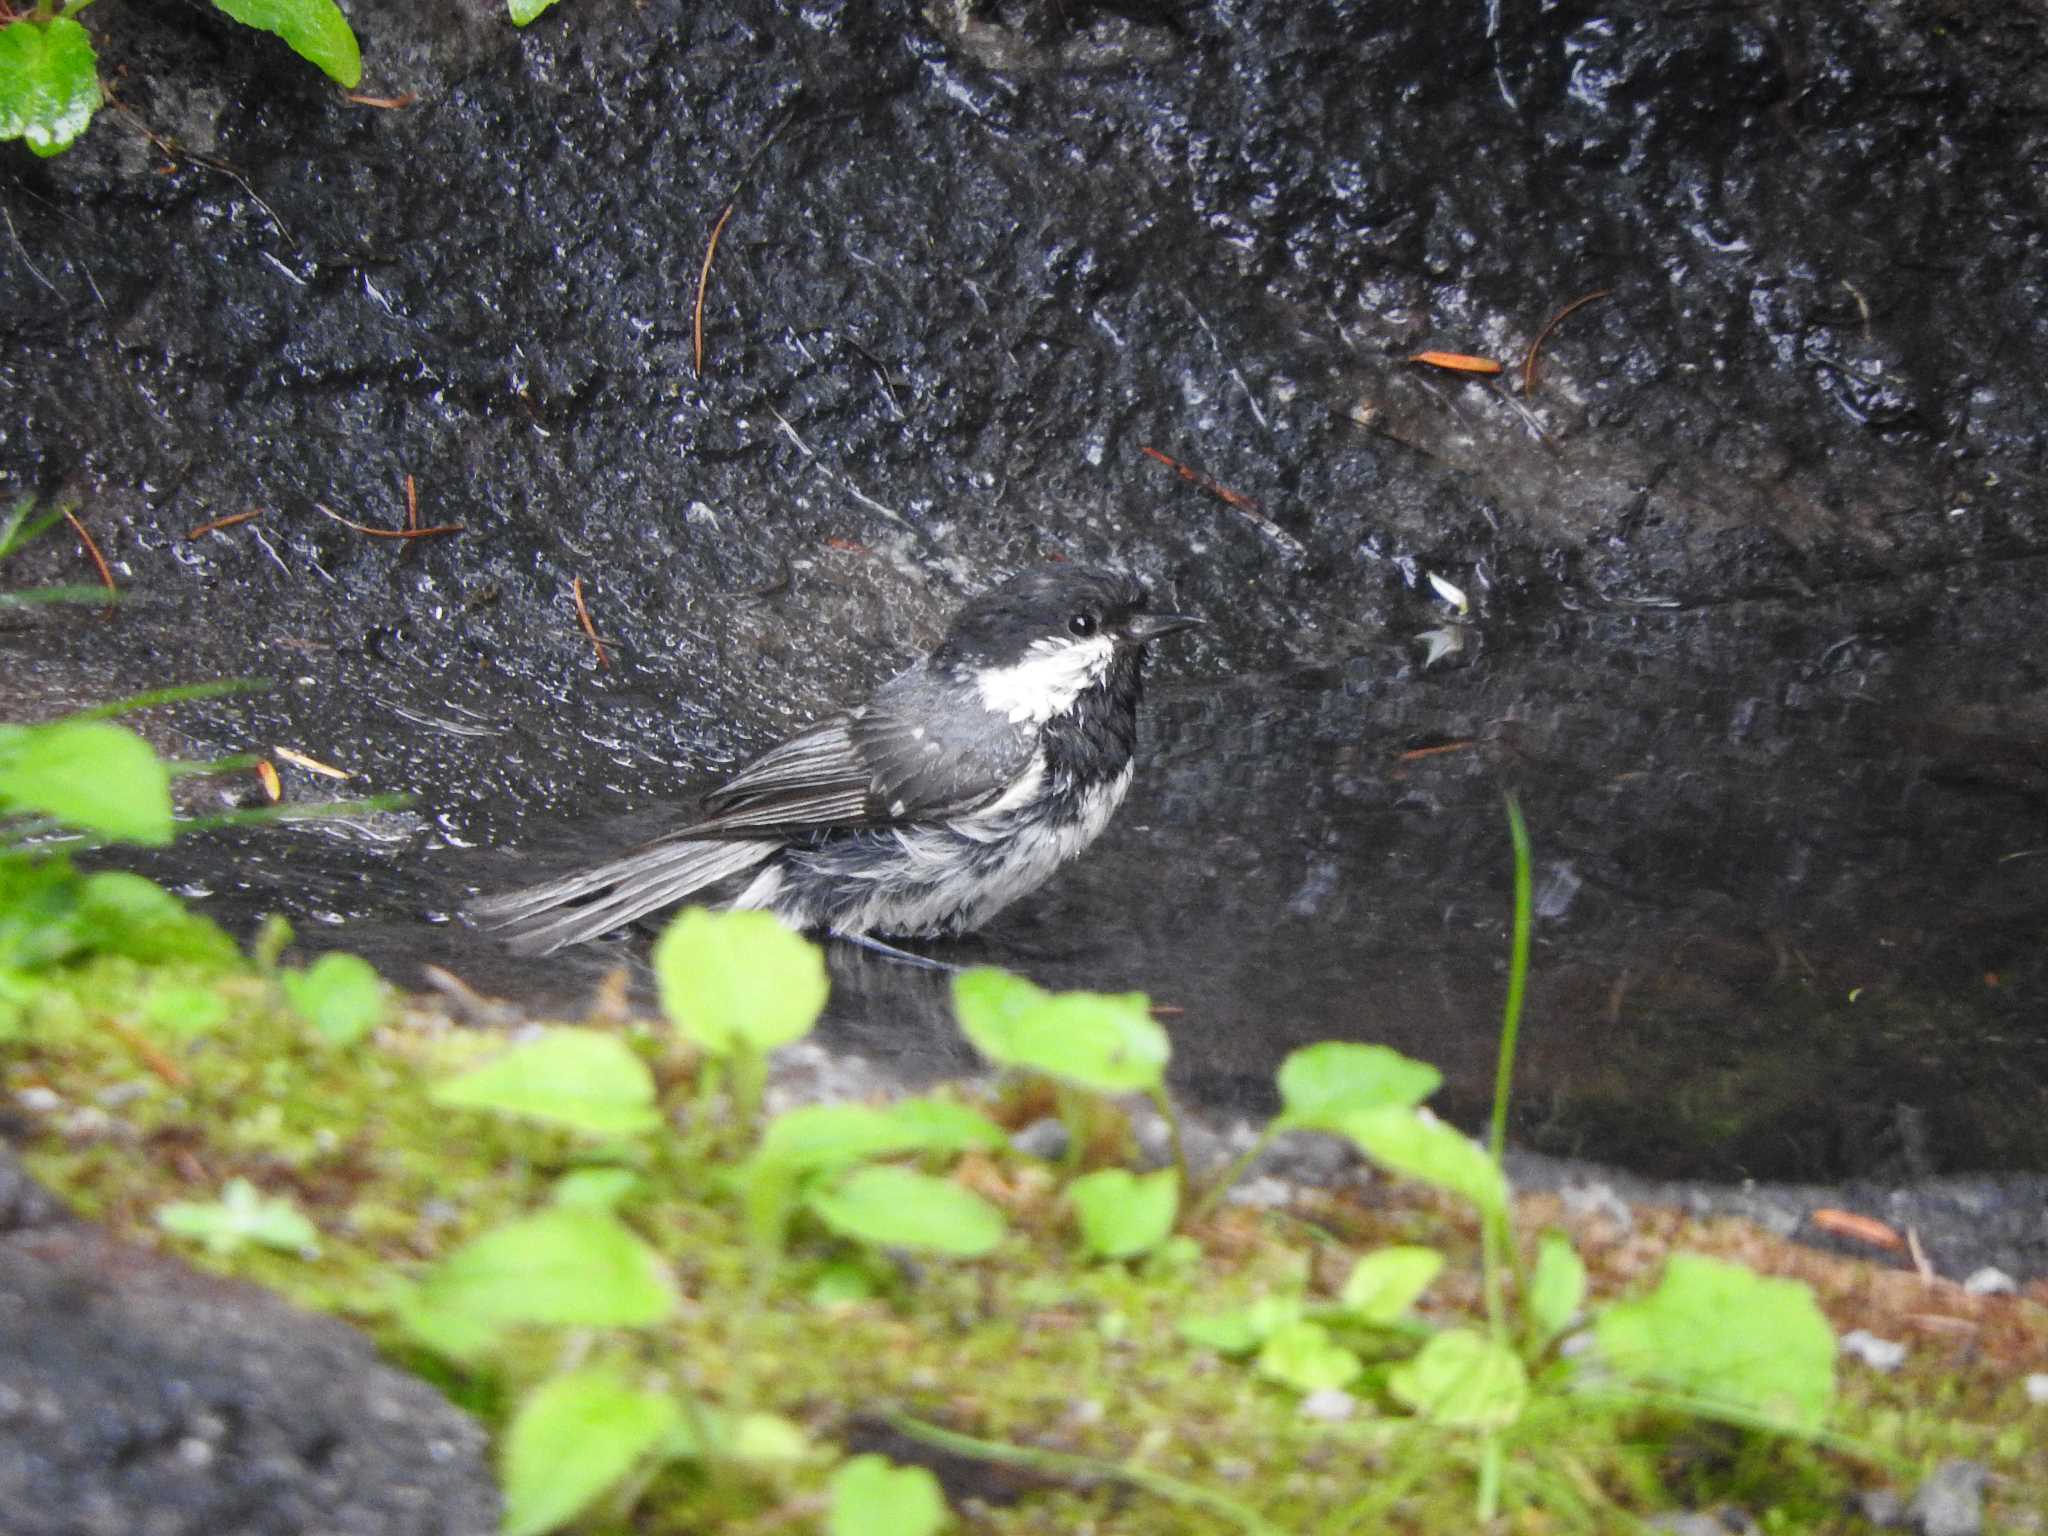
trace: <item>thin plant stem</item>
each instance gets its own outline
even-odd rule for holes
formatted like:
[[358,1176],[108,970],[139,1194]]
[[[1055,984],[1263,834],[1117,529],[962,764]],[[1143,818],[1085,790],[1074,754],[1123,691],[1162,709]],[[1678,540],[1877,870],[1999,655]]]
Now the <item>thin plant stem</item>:
[[1172,1158],[1178,1173],[1179,1185],[1182,1192],[1192,1188],[1192,1174],[1187,1157],[1181,1121],[1163,1085],[1154,1085],[1150,1094],[1152,1101],[1167,1127]]
[[1493,1522],[1499,1512],[1505,1453],[1498,1433],[1487,1432],[1482,1439],[1479,1472],[1479,1481],[1476,1512],[1478,1521],[1482,1524]]
[[1488,1150],[1498,1168],[1504,1163],[1507,1112],[1529,963],[1532,902],[1531,851],[1527,828],[1516,796],[1510,791],[1505,800],[1514,857],[1514,906],[1512,944],[1507,990],[1504,1002]]
[[1287,1536],[1281,1529],[1250,1508],[1222,1494],[1168,1475],[1091,1457],[981,1439],[945,1429],[900,1413],[885,1416],[891,1427],[910,1438],[967,1457],[1029,1467],[1055,1477],[1113,1479],[1183,1507],[1201,1509],[1231,1522],[1249,1536]]
[[1080,1091],[1064,1083],[1058,1083],[1056,1093],[1061,1121],[1066,1131],[1066,1145],[1061,1163],[1062,1171],[1070,1177],[1081,1169],[1086,1149],[1089,1125],[1086,1100]]

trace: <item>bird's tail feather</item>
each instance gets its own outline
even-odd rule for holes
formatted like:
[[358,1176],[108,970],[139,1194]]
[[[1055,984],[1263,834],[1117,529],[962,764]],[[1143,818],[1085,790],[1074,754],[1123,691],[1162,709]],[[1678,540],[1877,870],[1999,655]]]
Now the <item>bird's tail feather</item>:
[[600,936],[759,864],[778,850],[775,841],[710,840],[657,843],[587,870],[473,903],[467,911],[481,926],[494,931],[516,952],[538,956]]

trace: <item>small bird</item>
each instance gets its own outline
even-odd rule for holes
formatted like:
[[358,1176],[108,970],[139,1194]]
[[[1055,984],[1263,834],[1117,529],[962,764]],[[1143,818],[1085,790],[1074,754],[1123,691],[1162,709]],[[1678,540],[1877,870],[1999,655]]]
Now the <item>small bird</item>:
[[1101,834],[1130,787],[1146,646],[1152,641],[1204,621],[1186,614],[1148,612],[1145,587],[1126,574],[1049,565],[1020,573],[964,607],[937,648],[878,688],[865,704],[822,720],[753,761],[706,796],[699,820],[585,871],[475,903],[470,914],[521,952],[540,955],[586,941],[688,898],[720,899],[735,909],[766,909],[797,929],[821,930],[886,951],[879,936],[925,938],[968,933],[1041,884]]

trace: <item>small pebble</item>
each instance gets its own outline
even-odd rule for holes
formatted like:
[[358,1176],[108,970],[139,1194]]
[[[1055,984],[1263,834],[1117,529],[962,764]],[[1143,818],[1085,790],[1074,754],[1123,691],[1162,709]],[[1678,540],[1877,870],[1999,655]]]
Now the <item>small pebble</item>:
[[2048,1405],[2048,1373],[2033,1373],[2025,1378],[2025,1391],[2029,1403],[2035,1405]]
[[1907,1524],[1906,1503],[1894,1489],[1882,1488],[1863,1491],[1858,1500],[1861,1515],[1868,1524],[1877,1529],[1899,1529]]
[[1921,1485],[1908,1506],[1908,1518],[1921,1536],[1981,1536],[1983,1528],[1982,1494],[1985,1482],[1984,1468],[1968,1460],[1950,1460],[1940,1463]]
[[1978,1296],[1998,1294],[2016,1294],[2018,1288],[2014,1278],[1994,1267],[1987,1266],[1977,1270],[1964,1280],[1963,1287],[1966,1293]]
[[1256,1176],[1242,1181],[1233,1187],[1226,1198],[1232,1204],[1267,1209],[1283,1207],[1291,1202],[1295,1192],[1294,1187],[1284,1180],[1271,1176]]
[[1012,1148],[1021,1154],[1048,1160],[1058,1160],[1066,1154],[1069,1138],[1068,1131],[1062,1122],[1054,1118],[1041,1118],[1015,1133],[1011,1139]]
[[1883,1338],[1862,1329],[1856,1329],[1842,1336],[1839,1342],[1841,1352],[1856,1358],[1877,1371],[1888,1372],[1896,1370],[1906,1360],[1907,1348],[1904,1343]]
[[1303,1418],[1325,1422],[1342,1422],[1350,1419],[1358,1408],[1357,1398],[1339,1388],[1322,1388],[1308,1393],[1299,1405]]

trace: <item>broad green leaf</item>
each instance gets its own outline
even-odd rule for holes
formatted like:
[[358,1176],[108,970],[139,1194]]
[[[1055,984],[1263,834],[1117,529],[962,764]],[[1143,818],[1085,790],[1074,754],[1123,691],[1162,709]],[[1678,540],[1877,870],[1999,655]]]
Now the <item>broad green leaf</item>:
[[122,871],[102,871],[86,877],[78,893],[78,916],[82,938],[95,951],[120,954],[149,963],[189,962],[213,969],[239,969],[239,956],[233,941],[211,921],[188,910],[178,898],[145,878]]
[[1076,1210],[1084,1246],[1088,1253],[1110,1259],[1127,1259],[1153,1250],[1171,1233],[1179,1205],[1179,1177],[1176,1169],[1170,1168],[1139,1176],[1123,1169],[1110,1168],[1076,1178],[1066,1191]]
[[1340,1128],[1374,1161],[1390,1171],[1462,1196],[1488,1215],[1498,1214],[1506,1209],[1507,1189],[1503,1176],[1481,1147],[1425,1110],[1389,1107],[1357,1112],[1342,1117]]
[[1745,1268],[1695,1254],[1672,1254],[1659,1287],[1643,1298],[1608,1308],[1596,1321],[1595,1334],[1602,1356],[1617,1372],[1635,1382],[1665,1387],[1804,1429],[1819,1428],[1832,1401],[1837,1343],[1809,1288],[1798,1282],[1761,1276]]
[[796,1169],[824,1169],[910,1151],[950,1152],[1000,1148],[1007,1140],[1002,1130],[984,1116],[964,1106],[928,1099],[910,1099],[880,1108],[853,1104],[827,1104],[800,1107],[778,1116],[766,1130],[757,1156],[761,1161],[781,1163]]
[[802,1428],[786,1417],[770,1412],[747,1412],[730,1424],[725,1442],[725,1453],[737,1460],[758,1463],[797,1462],[810,1455],[810,1442]]
[[384,987],[373,966],[358,956],[332,951],[320,957],[304,972],[284,972],[279,979],[288,1001],[331,1044],[344,1048],[361,1040],[382,1017],[386,1006]]
[[1498,1429],[1515,1423],[1528,1399],[1528,1377],[1518,1356],[1475,1329],[1460,1328],[1433,1335],[1416,1356],[1395,1366],[1388,1375],[1388,1392],[1423,1419],[1451,1428]]
[[81,911],[82,894],[86,881],[60,856],[36,860],[0,855],[0,967],[25,972],[55,964],[87,948],[86,924]]
[[1548,1231],[1540,1239],[1525,1308],[1531,1335],[1539,1348],[1548,1344],[1568,1327],[1584,1302],[1587,1286],[1587,1270],[1568,1237],[1561,1232]]
[[711,1054],[725,1055],[741,1044],[764,1053],[807,1035],[823,1009],[829,989],[822,951],[763,911],[714,912],[690,907],[673,921],[653,946],[652,959],[663,1009],[688,1039]]
[[263,1198],[249,1181],[238,1177],[228,1183],[219,1202],[179,1202],[158,1209],[155,1220],[166,1231],[203,1242],[214,1253],[225,1254],[249,1244],[312,1256],[318,1252],[318,1230],[287,1198]]
[[882,1246],[899,1247],[970,1257],[988,1252],[999,1243],[1005,1230],[1002,1214],[979,1196],[952,1182],[889,1165],[860,1168],[836,1183],[809,1191],[804,1203],[824,1223],[838,1234]]
[[1255,1363],[1260,1376],[1306,1393],[1347,1386],[1362,1373],[1363,1363],[1355,1353],[1335,1343],[1327,1329],[1314,1321],[1298,1321],[1281,1328],[1265,1340]]
[[1346,1311],[1369,1325],[1384,1326],[1398,1320],[1412,1307],[1440,1271],[1444,1262],[1443,1254],[1429,1247],[1395,1245],[1380,1249],[1357,1260],[1341,1291],[1341,1302]]
[[606,1491],[614,1487],[647,1456],[670,1437],[682,1417],[678,1403],[666,1394],[636,1390],[611,1369],[599,1365],[552,1378],[524,1400],[505,1434],[501,1461],[505,1508],[502,1536],[542,1536],[564,1525]]
[[1302,1303],[1297,1296],[1263,1296],[1246,1306],[1214,1314],[1182,1318],[1176,1329],[1188,1342],[1232,1355],[1249,1353],[1279,1331],[1302,1319]]
[[644,1062],[617,1036],[593,1029],[565,1027],[552,1029],[457,1078],[436,1086],[429,1096],[436,1104],[523,1116],[599,1136],[635,1135],[660,1126],[653,1076]]
[[557,0],[508,0],[508,13],[513,24],[518,27],[525,27],[554,4]]
[[204,987],[159,982],[150,991],[143,1003],[143,1016],[156,1033],[180,1039],[189,1039],[212,1032],[228,1021],[231,1011],[228,1000],[217,992]]
[[214,0],[216,7],[240,23],[278,35],[291,49],[347,90],[359,85],[362,73],[360,50],[356,37],[334,0]]
[[641,1176],[631,1169],[619,1167],[587,1167],[570,1170],[558,1179],[551,1194],[554,1204],[610,1210],[637,1191],[642,1183]]
[[1441,1085],[1441,1074],[1434,1068],[1384,1046],[1343,1042],[1324,1042],[1293,1051],[1283,1063],[1276,1078],[1284,1106],[1279,1121],[1288,1128],[1343,1132],[1342,1117],[1353,1112],[1393,1106],[1415,1107]]
[[976,968],[956,977],[953,988],[956,1014],[964,1032],[980,1052],[1001,1065],[1033,1069],[1098,1092],[1117,1093],[1160,1087],[1171,1049],[1166,1032],[1151,1018],[1144,994],[1045,993],[1028,983],[988,968]]
[[86,128],[102,100],[94,51],[88,31],[78,21],[59,17],[43,23],[21,18],[0,29],[0,141],[22,137],[37,156],[48,157],[66,149]]
[[916,1466],[897,1467],[878,1454],[859,1455],[841,1466],[830,1481],[831,1503],[827,1526],[828,1536],[933,1536],[947,1521],[947,1507],[937,1479],[928,1469]]
[[485,1232],[444,1259],[423,1281],[421,1299],[430,1309],[463,1313],[479,1324],[525,1323],[597,1327],[639,1327],[661,1321],[672,1313],[678,1301],[674,1285],[660,1256],[608,1212],[577,1206],[556,1206]]
[[[167,845],[173,836],[168,770],[147,743],[130,730],[104,721],[61,721],[0,732],[0,811],[43,813],[68,824],[116,840],[151,846]],[[0,41],[22,29],[19,23],[0,33]]]

